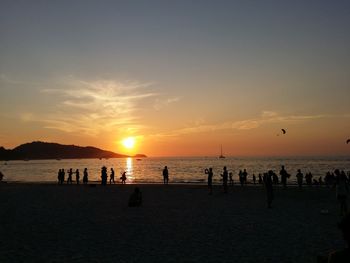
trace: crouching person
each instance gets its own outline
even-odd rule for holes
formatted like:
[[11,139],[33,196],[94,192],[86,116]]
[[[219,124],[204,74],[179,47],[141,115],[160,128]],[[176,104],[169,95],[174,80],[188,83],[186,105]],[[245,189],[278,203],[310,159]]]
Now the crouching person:
[[131,207],[138,207],[142,205],[142,194],[139,188],[137,186],[134,191],[131,195],[129,199],[129,201],[128,206]]

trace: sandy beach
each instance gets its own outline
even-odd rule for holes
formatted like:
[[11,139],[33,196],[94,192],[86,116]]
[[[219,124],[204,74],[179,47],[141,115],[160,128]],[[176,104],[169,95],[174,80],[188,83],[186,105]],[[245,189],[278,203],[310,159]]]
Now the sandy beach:
[[[275,198],[272,209],[266,209],[266,195],[262,186],[246,187],[235,186],[230,188],[228,194],[224,194],[219,186],[215,186],[213,195],[208,195],[206,186],[178,185],[140,185],[143,196],[143,206],[131,209],[127,205],[128,197],[136,185],[89,186],[42,184],[11,184],[1,183],[0,188],[0,228],[0,262],[316,262],[317,255],[325,255],[331,250],[344,247],[344,243],[336,225],[339,219],[337,204],[334,191],[326,188],[304,188],[300,191],[295,187],[289,187],[286,191],[278,187],[275,191]],[[323,215],[319,212],[323,209],[329,209],[329,214]]]

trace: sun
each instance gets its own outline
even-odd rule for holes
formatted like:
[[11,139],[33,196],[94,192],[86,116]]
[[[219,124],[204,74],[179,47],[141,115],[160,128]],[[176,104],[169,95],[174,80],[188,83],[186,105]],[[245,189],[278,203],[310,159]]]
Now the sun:
[[122,142],[123,146],[128,149],[132,149],[134,147],[135,143],[135,139],[132,137],[127,137],[129,138],[125,138]]

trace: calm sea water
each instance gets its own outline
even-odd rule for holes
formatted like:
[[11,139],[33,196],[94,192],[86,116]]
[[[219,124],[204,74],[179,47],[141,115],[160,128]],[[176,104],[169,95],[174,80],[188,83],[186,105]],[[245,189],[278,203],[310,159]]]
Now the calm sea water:
[[[162,182],[162,169],[166,164],[169,169],[169,178],[170,182],[183,183],[206,183],[206,177],[203,170],[212,166],[214,173],[214,182],[219,183],[223,166],[227,166],[228,170],[234,174],[234,181],[238,183],[238,173],[240,169],[247,169],[248,175],[248,181],[251,181],[253,172],[257,175],[271,169],[278,173],[281,165],[285,165],[286,169],[292,176],[290,181],[295,182],[295,176],[297,169],[301,169],[303,173],[310,172],[317,177],[324,176],[327,171],[332,171],[337,168],[350,172],[350,157],[330,157],[266,158],[230,158],[222,159],[207,157],[186,157],[174,158],[146,158],[141,160],[137,160],[132,158],[112,159],[83,159],[51,160],[9,161],[0,163],[0,170],[5,176],[4,180],[9,181],[32,182],[56,182],[58,169],[64,168],[65,170],[71,168],[80,170],[81,180],[83,169],[87,166],[89,174],[89,181],[100,181],[101,166],[105,166],[109,169],[113,167],[116,174],[115,178],[119,179],[121,171],[127,171],[127,183],[158,183]],[[76,176],[73,173],[73,181]]]

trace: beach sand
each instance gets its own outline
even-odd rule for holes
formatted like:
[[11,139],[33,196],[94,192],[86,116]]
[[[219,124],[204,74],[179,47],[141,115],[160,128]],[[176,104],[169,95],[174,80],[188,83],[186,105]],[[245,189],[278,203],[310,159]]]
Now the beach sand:
[[[317,255],[326,255],[330,250],[344,247],[341,234],[335,225],[339,221],[338,208],[334,191],[326,188],[305,188],[301,191],[294,187],[284,190],[280,188],[276,189],[272,210],[266,208],[266,191],[260,186],[241,187],[235,186],[230,188],[229,194],[224,194],[219,186],[215,187],[213,195],[208,195],[206,186],[178,185],[139,185],[143,195],[143,207],[133,208],[127,207],[128,198],[136,185],[89,186],[42,184],[4,184],[0,184],[0,262],[235,262],[316,262]],[[323,215],[319,212],[323,209],[329,209],[329,214]]]

